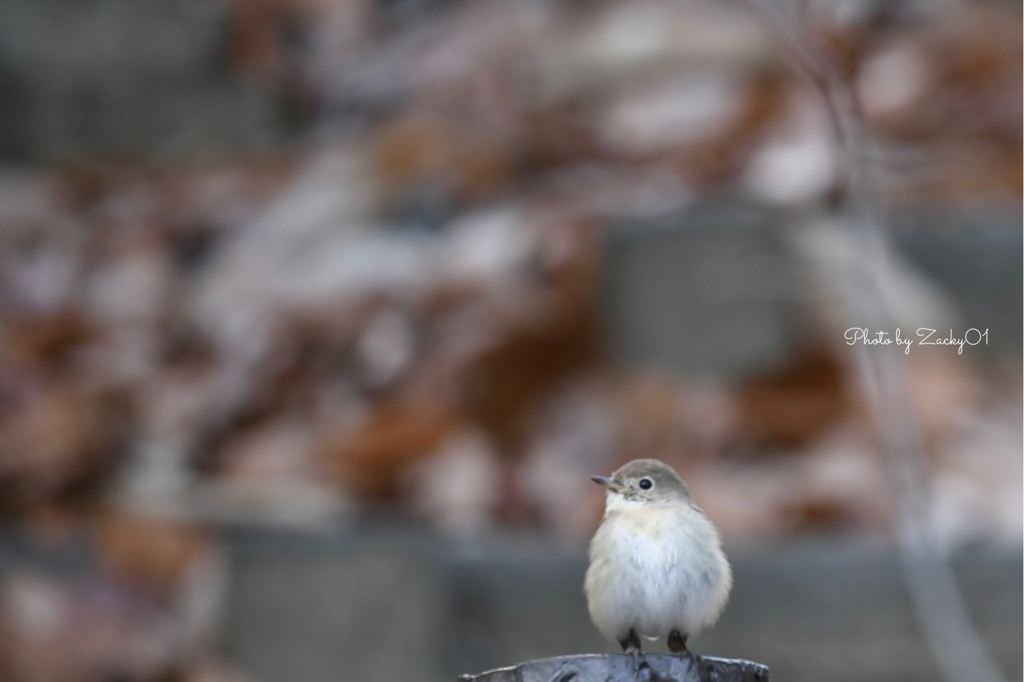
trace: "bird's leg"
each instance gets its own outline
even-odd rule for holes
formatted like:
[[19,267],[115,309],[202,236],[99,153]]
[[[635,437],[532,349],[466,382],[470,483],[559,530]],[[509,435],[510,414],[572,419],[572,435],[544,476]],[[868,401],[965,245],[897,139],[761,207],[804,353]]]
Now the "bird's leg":
[[646,665],[646,660],[641,661],[643,655],[640,638],[634,629],[630,629],[628,635],[624,638],[619,640],[619,643],[622,648],[624,653],[631,655],[633,659],[634,671],[639,672],[641,665]]
[[684,656],[692,656],[692,654],[689,650],[687,645],[688,639],[688,635],[684,635],[678,630],[672,630],[669,634],[667,642],[670,652]]

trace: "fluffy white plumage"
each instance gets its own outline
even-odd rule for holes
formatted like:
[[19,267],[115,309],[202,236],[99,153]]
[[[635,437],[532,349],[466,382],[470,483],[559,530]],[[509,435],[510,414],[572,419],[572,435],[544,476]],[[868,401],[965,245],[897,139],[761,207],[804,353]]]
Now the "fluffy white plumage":
[[[677,630],[685,637],[695,635],[717,620],[727,602],[732,583],[731,569],[721,547],[717,531],[705,514],[691,502],[688,492],[683,497],[653,490],[649,495],[624,494],[609,487],[604,519],[590,544],[590,565],[584,582],[591,618],[604,637],[622,643],[631,630],[648,639],[659,639]],[[684,490],[681,480],[672,473]]]

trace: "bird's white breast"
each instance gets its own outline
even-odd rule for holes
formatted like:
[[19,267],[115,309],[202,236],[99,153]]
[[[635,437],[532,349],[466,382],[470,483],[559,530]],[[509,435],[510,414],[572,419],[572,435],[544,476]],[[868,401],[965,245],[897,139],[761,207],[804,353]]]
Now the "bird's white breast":
[[622,639],[632,627],[642,636],[659,639],[677,628],[686,635],[693,635],[716,620],[726,601],[731,584],[731,572],[721,548],[717,532],[703,513],[687,504],[655,505],[632,502],[617,494],[609,497],[606,516],[591,544],[591,561],[585,584],[591,616],[600,631],[609,639]]

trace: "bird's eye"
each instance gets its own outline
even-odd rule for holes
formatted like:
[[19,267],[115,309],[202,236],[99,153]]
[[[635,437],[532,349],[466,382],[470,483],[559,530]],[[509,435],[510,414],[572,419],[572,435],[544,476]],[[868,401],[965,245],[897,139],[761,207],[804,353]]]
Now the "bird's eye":
[[653,486],[653,481],[649,478],[644,478],[640,479],[638,483],[639,487],[644,490],[650,490]]

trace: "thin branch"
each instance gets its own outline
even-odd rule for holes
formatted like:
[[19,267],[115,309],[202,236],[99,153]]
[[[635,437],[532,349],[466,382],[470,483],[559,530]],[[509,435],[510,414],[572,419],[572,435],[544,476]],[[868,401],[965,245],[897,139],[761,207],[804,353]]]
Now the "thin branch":
[[[876,419],[886,459],[894,504],[902,563],[915,613],[931,653],[948,682],[1002,682],[1003,677],[980,638],[970,618],[946,553],[938,541],[928,518],[930,488],[924,441],[911,401],[905,356],[895,347],[857,345],[856,364],[860,380]],[[816,42],[803,15],[786,0],[750,0],[783,41],[798,69],[822,93],[842,149],[848,193],[844,212],[864,252],[882,263],[878,270],[848,265],[844,277],[845,309],[850,318],[871,329],[891,329],[895,321],[886,301],[890,273],[886,210],[875,176],[873,146],[855,96],[836,68],[828,52]]]

